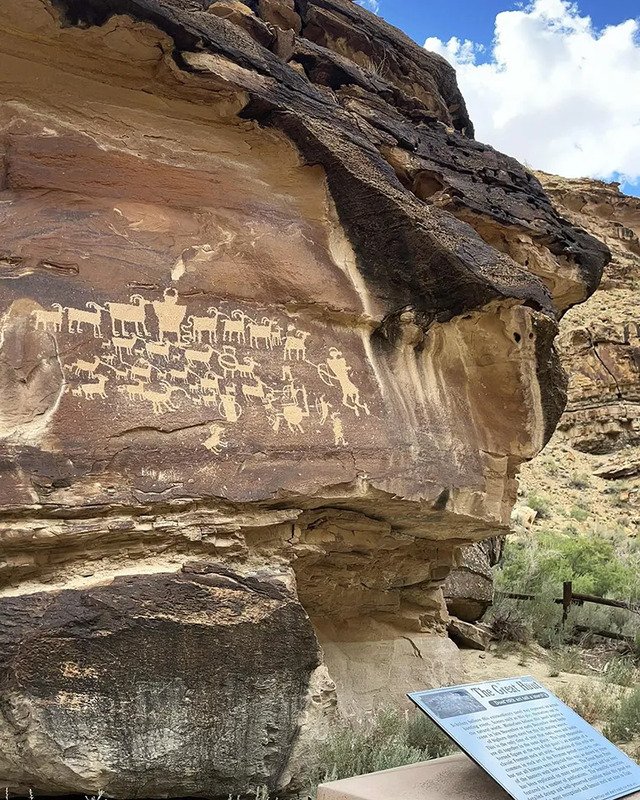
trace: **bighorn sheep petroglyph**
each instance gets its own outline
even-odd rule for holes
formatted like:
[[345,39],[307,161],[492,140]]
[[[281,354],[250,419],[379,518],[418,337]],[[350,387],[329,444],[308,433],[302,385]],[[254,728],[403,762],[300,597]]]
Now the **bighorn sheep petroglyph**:
[[[126,325],[133,325],[136,336],[143,336],[148,337],[149,333],[146,326],[146,308],[147,302],[141,295],[135,294],[130,297],[130,304],[120,303],[106,303],[107,308],[111,318],[112,332],[114,337],[119,335],[125,337],[127,336]],[[117,329],[116,321],[120,324],[120,330]]]
[[64,309],[59,303],[52,303],[53,311],[42,309],[35,309],[32,313],[35,317],[35,324],[36,330],[41,329],[46,330],[51,326],[55,332],[59,332],[62,328]]
[[86,307],[94,309],[89,311],[66,306],[68,333],[81,333],[81,329],[83,325],[88,325],[92,327],[94,338],[102,338],[101,322],[102,318],[102,310],[107,311],[107,309],[103,308],[93,301],[86,302]]

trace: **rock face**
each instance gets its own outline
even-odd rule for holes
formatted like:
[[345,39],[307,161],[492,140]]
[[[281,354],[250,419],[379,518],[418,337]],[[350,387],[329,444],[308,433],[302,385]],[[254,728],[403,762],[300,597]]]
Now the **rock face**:
[[594,291],[609,256],[606,248],[556,212],[536,179],[513,160],[476,141],[451,67],[349,0],[217,0],[11,0],[0,7],[0,212],[3,222],[0,310],[0,779],[12,789],[136,796],[227,796],[260,784],[277,789],[295,777],[294,760],[336,707],[358,710],[401,698],[406,690],[456,678],[455,646],[446,638],[447,614],[441,589],[460,546],[504,531],[515,498],[517,466],[541,450],[565,407],[565,380],[553,345],[558,314]]
[[443,587],[443,591],[448,610],[453,616],[470,623],[479,620],[493,601],[493,578],[492,567],[499,562],[503,547],[503,537],[494,537],[461,549],[458,566],[448,576]]
[[[567,408],[542,457],[522,467],[521,491],[525,499],[531,491],[546,503],[546,519],[534,522],[552,529],[592,534],[602,530],[625,536],[637,536],[640,529],[640,346],[638,338],[637,290],[640,283],[640,199],[620,194],[618,184],[585,179],[572,180],[539,174],[558,210],[606,242],[611,249],[612,259],[606,269],[599,289],[583,306],[571,309],[561,320],[558,343],[561,359],[570,376]],[[565,518],[568,509],[571,515],[570,522]]]
[[621,194],[617,183],[609,184],[594,180],[571,180],[538,174],[558,211],[608,244],[613,256],[598,291],[584,306],[572,309],[562,320],[559,348],[564,366],[570,376],[567,408],[559,426],[559,438],[580,451],[598,454],[611,453],[625,446],[640,444],[640,325],[638,321],[637,300],[640,277],[640,199]]

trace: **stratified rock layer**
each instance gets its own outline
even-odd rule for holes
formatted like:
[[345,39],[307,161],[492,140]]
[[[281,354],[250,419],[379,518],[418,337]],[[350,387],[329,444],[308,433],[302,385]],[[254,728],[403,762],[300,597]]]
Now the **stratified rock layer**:
[[607,249],[554,211],[536,178],[514,161],[476,142],[451,67],[353,3],[342,0],[189,3],[184,0],[27,0],[0,8],[0,120],[2,249],[0,253],[0,637],[5,644],[0,663],[0,779],[13,790],[107,793],[112,796],[226,796],[260,783],[274,789],[295,778],[295,761],[336,707],[356,711],[400,698],[408,689],[456,679],[455,647],[446,639],[447,614],[441,588],[460,546],[503,531],[515,498],[516,467],[539,452],[563,410],[565,380],[553,345],[557,314],[594,291],[608,257]]
[[560,424],[559,440],[563,439],[579,450],[599,454],[615,452],[625,446],[640,444],[640,327],[637,308],[640,283],[640,199],[620,194],[619,184],[586,179],[571,180],[540,174],[540,178],[559,211],[607,244],[613,256],[598,292],[583,306],[571,310],[562,320],[559,348],[564,366],[570,376],[567,408]]

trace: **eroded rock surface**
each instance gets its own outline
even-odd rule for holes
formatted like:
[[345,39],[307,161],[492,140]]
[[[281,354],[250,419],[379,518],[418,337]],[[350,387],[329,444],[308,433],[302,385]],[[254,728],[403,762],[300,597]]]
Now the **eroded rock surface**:
[[[0,8],[0,121],[2,250],[0,254],[0,636],[7,642],[0,668],[0,778],[11,788],[67,793],[106,790],[112,797],[228,795],[260,782],[274,789],[295,777],[287,760],[337,708],[370,708],[414,688],[457,678],[442,588],[460,546],[504,531],[515,498],[517,466],[541,450],[565,407],[565,379],[553,345],[558,314],[594,291],[609,255],[606,248],[556,212],[536,179],[513,160],[475,141],[452,68],[349,0],[190,3],[185,0],[11,0]],[[104,736],[94,736],[93,706],[104,712]],[[107,680],[105,668],[116,664],[122,681]],[[214,740],[222,718],[230,740]],[[154,725],[161,696],[166,716]]]
[[606,243],[611,250],[612,258],[598,291],[584,306],[572,309],[562,320],[559,348],[564,366],[570,376],[567,408],[560,424],[559,437],[579,450],[597,454],[612,453],[626,446],[640,444],[640,327],[638,322],[637,299],[640,280],[640,199],[621,194],[618,184],[586,179],[571,180],[540,174],[543,184],[559,211]]

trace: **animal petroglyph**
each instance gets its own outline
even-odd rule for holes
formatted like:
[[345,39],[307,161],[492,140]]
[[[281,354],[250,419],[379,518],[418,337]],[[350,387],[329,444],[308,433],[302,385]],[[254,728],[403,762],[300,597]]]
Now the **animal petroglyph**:
[[161,391],[145,388],[142,393],[142,398],[152,403],[154,414],[160,414],[169,411],[175,411],[176,409],[171,402],[171,397],[175,389],[167,381],[159,381],[162,387]]
[[131,337],[127,338],[117,337],[114,336],[111,340],[119,358],[123,358],[124,353],[131,354],[136,345],[138,340],[137,337]]
[[[55,303],[48,309],[36,309],[32,313],[36,329],[52,331],[59,336],[84,336],[85,345],[62,348],[77,355],[65,366],[69,389],[75,397],[96,402],[108,400],[110,393],[145,414],[189,413],[213,415],[201,447],[218,456],[229,450],[238,437],[229,433],[260,424],[277,436],[322,436],[329,446],[346,446],[344,407],[356,418],[371,412],[352,376],[352,368],[337,347],[322,347],[317,364],[307,358],[309,351],[319,349],[310,332],[299,329],[293,322],[259,314],[249,314],[238,308],[209,306],[192,314],[175,289],[165,289],[160,300],[133,293],[128,302],[85,302],[85,308],[65,307]],[[90,341],[101,340],[98,354],[92,354]]]
[[213,314],[213,317],[203,316],[196,316],[190,315],[188,318],[189,325],[183,327],[183,331],[186,327],[185,333],[192,336],[194,342],[200,344],[204,342],[205,334],[209,344],[217,344],[217,331],[218,321],[221,313],[217,308],[209,307],[206,312]]
[[148,337],[149,333],[146,326],[146,307],[147,301],[140,295],[137,294],[130,296],[130,304],[106,302],[106,306],[111,318],[112,332],[113,336],[127,337],[127,325],[132,326],[136,335],[142,337]]
[[250,347],[260,348],[262,342],[267,349],[272,349],[277,339],[282,337],[277,332],[277,322],[264,317],[259,325],[253,320],[248,323],[249,341]]
[[134,384],[127,384],[121,385],[117,387],[120,391],[126,392],[130,398],[134,398],[143,397],[145,390],[146,385],[143,380],[139,380]]
[[103,375],[98,375],[95,382],[80,384],[80,391],[87,399],[91,399],[97,396],[103,399],[108,398],[105,390],[106,386],[107,377]]
[[184,354],[188,364],[208,364],[214,352],[213,348],[208,344],[204,350],[189,348],[185,350]]
[[154,342],[145,342],[146,351],[149,357],[157,356],[167,361],[169,360],[171,343],[168,341],[160,343]]
[[32,312],[35,317],[35,324],[36,330],[40,329],[44,330],[51,329],[55,332],[61,331],[64,317],[63,307],[57,303],[53,303],[52,306],[55,310],[36,309]]
[[265,383],[259,378],[257,377],[255,385],[251,385],[243,384],[242,389],[243,397],[248,400],[252,398],[263,399],[265,398]]
[[217,424],[213,424],[209,426],[210,436],[203,442],[203,446],[216,454],[221,453],[223,449],[229,447],[228,442],[222,441],[222,435],[224,432],[224,426]]
[[67,313],[68,333],[80,333],[84,325],[91,327],[95,338],[102,338],[102,329],[101,325],[102,317],[102,312],[104,309],[93,301],[86,302],[86,308],[91,310],[83,310],[72,307],[68,307],[64,309]]
[[93,375],[101,363],[101,359],[97,356],[90,362],[79,359],[70,366],[75,375],[89,377]]
[[302,360],[306,359],[306,340],[311,334],[304,331],[296,331],[294,325],[288,325],[289,332],[285,339],[284,358],[286,360]]
[[231,317],[224,320],[223,325],[223,342],[235,342],[244,344],[246,340],[245,326],[246,314],[240,310],[236,309],[231,313]]

